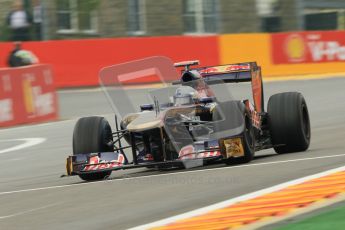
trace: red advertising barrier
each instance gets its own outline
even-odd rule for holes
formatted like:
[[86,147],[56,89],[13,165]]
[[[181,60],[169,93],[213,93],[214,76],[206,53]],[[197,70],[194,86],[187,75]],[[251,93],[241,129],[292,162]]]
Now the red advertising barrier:
[[57,97],[53,80],[53,73],[50,65],[36,65],[32,66],[15,68],[8,68],[0,69],[0,127],[4,127],[9,126],[27,123],[41,122],[51,120],[57,119],[58,113]]
[[[144,58],[151,56],[167,56],[175,62],[199,59],[202,65],[219,65],[220,59],[218,49],[218,36],[168,36],[164,37],[125,38],[99,39],[71,40],[36,42],[26,42],[22,44],[23,48],[32,51],[39,59],[41,63],[49,63],[53,65],[56,76],[56,87],[68,87],[95,86],[99,85],[98,78],[99,71],[106,66],[117,64]],[[4,66],[6,63],[6,58],[13,47],[13,43],[0,43],[0,65]]]
[[305,32],[285,33],[271,34],[272,43],[271,56],[273,64],[282,64],[305,63],[316,63],[339,62],[345,61],[345,31],[317,31],[313,32]]

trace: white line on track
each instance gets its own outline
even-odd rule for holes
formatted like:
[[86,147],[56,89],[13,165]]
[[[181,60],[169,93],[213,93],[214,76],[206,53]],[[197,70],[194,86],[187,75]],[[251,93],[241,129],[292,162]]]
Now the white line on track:
[[205,207],[188,212],[161,220],[147,224],[139,226],[129,229],[130,230],[139,230],[148,229],[165,225],[184,219],[193,217],[208,213],[209,212],[226,207],[239,202],[251,199],[283,189],[293,185],[300,184],[307,181],[318,178],[322,177],[338,172],[345,170],[345,166],[341,166],[343,167],[336,168],[312,175],[290,181],[280,184],[264,189],[237,197]]
[[55,125],[59,125],[63,123],[66,123],[75,121],[75,119],[69,119],[71,120],[66,120],[54,121],[40,124],[36,124],[20,126],[16,127],[2,128],[0,129],[0,133],[5,132],[16,131],[28,129],[34,129],[40,127],[50,126]]
[[4,219],[6,219],[19,216],[25,214],[44,209],[55,206],[61,203],[52,203],[54,204],[47,205],[40,207],[36,208],[23,211],[9,215],[4,216],[0,216],[0,221]]
[[9,142],[24,141],[24,143],[8,148],[0,150],[0,154],[6,153],[8,152],[20,150],[26,148],[43,143],[46,139],[44,138],[22,138],[20,139],[10,139],[0,140],[0,142]]
[[279,161],[267,162],[251,164],[239,165],[237,166],[225,167],[206,169],[195,170],[191,171],[187,171],[172,173],[161,174],[153,175],[142,176],[132,177],[120,178],[122,179],[107,180],[91,182],[76,184],[61,185],[45,187],[33,188],[29,189],[17,190],[10,191],[0,192],[0,196],[5,195],[9,195],[19,193],[39,191],[63,188],[91,185],[101,183],[107,183],[121,181],[150,178],[155,177],[161,177],[175,175],[204,172],[208,171],[229,170],[237,168],[248,167],[252,167],[265,165],[278,164],[288,163],[295,162],[311,160],[315,160],[340,157],[345,157],[345,154],[340,154],[338,155],[332,155],[319,157],[309,158],[302,158],[289,160]]
[[[28,129],[35,129],[37,128],[51,126],[65,124],[63,123],[75,122],[77,121],[79,117],[73,117],[66,120],[61,120],[49,122],[38,124],[34,124],[19,126],[16,127],[0,128],[0,133],[4,132],[8,132],[17,131]],[[105,117],[111,115],[113,115],[113,113],[109,113],[111,114],[93,114],[93,116],[101,116]]]
[[9,159],[7,158],[0,161],[0,164],[8,164],[8,162],[19,161],[25,160],[27,158],[21,157],[19,158],[15,158]]

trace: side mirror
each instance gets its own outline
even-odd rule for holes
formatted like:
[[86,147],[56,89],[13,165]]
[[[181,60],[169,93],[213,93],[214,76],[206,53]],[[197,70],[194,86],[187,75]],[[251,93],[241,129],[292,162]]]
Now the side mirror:
[[202,97],[204,98],[200,98],[199,101],[200,103],[204,103],[205,104],[215,102],[215,97]]
[[143,111],[152,111],[154,107],[153,104],[142,104],[144,105],[140,105],[140,110]]

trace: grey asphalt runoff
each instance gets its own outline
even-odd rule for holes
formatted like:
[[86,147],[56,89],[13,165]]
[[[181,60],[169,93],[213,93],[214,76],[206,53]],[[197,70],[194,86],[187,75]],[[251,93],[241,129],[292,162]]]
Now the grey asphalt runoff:
[[[148,169],[141,169],[113,172],[109,180],[93,183],[85,183],[77,177],[59,177],[65,173],[65,159],[72,151],[72,131],[77,118],[83,116],[106,114],[113,127],[112,110],[100,89],[65,90],[59,91],[60,114],[62,121],[41,125],[36,125],[0,130],[1,139],[0,150],[8,148],[9,144],[4,140],[39,137],[47,139],[44,143],[20,150],[0,154],[0,229],[124,229],[152,222],[216,203],[295,179],[345,165],[345,147],[345,78],[334,78],[330,79],[265,82],[265,97],[267,102],[270,95],[281,92],[296,91],[302,92],[308,104],[312,127],[312,139],[310,149],[306,152],[278,155],[272,150],[257,152],[256,159],[247,165],[234,166],[214,165],[186,170],[157,171]],[[145,102],[146,89],[128,89],[129,94],[139,103]],[[236,84],[231,93],[246,96],[248,84]],[[17,140],[13,145],[23,143]]]

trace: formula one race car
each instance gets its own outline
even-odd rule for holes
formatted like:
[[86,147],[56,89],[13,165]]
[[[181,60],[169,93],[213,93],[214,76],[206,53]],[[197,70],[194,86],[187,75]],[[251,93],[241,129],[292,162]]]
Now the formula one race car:
[[[310,125],[307,105],[301,93],[295,92],[288,92],[276,94],[270,97],[266,112],[264,108],[264,102],[261,69],[255,62],[196,68],[190,68],[200,63],[196,61],[190,61],[173,64],[170,59],[162,57],[149,58],[104,68],[100,73],[100,82],[113,107],[117,111],[115,117],[116,130],[114,133],[105,117],[83,117],[76,123],[73,135],[73,155],[68,157],[66,166],[68,175],[77,175],[85,181],[105,179],[115,170],[143,167],[160,169],[176,167],[187,167],[201,166],[209,162],[223,162],[227,164],[250,162],[253,158],[255,151],[272,148],[278,153],[288,153],[308,150],[310,140]],[[151,103],[139,105],[135,104],[140,98],[130,99],[133,95],[120,85],[135,82],[145,82],[157,79],[163,82],[170,82],[168,87],[162,87],[149,92]],[[238,83],[241,82],[251,82],[252,99],[235,100],[232,96],[229,83]],[[175,69],[183,67],[180,73]],[[116,121],[119,116],[122,118],[120,122]]]

